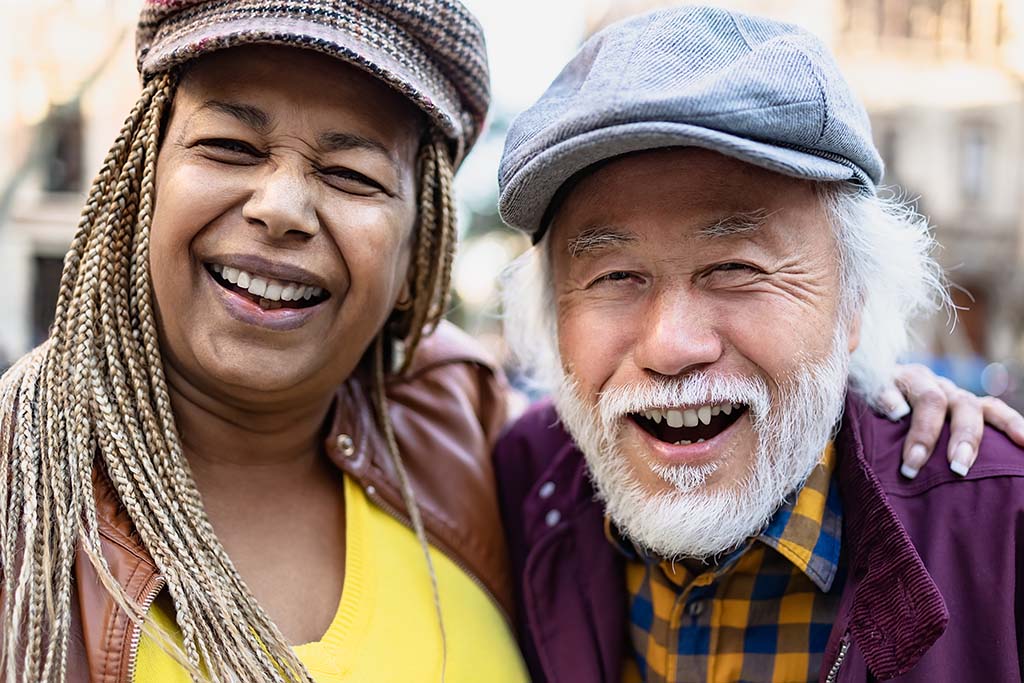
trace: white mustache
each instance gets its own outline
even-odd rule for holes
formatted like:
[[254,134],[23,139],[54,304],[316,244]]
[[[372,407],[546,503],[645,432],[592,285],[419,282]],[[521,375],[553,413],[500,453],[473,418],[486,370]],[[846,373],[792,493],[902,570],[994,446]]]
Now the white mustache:
[[759,377],[715,375],[704,372],[697,372],[686,376],[661,380],[649,380],[642,384],[610,388],[600,394],[597,406],[603,428],[609,431],[614,430],[622,418],[630,414],[665,406],[702,405],[724,403],[740,403],[749,406],[751,418],[757,423],[766,419],[770,413],[771,397],[766,381]]

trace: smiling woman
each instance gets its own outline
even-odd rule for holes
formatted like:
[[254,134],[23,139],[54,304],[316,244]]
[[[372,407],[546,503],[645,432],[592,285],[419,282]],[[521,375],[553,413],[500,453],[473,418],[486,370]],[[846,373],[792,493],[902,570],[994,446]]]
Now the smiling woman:
[[501,377],[468,339],[439,322],[446,303],[455,233],[451,175],[478,135],[488,106],[487,68],[479,26],[462,6],[449,0],[396,5],[315,1],[153,2],[144,7],[137,36],[144,91],[95,181],[66,261],[51,340],[21,360],[0,382],[0,604],[0,666],[9,680],[149,683],[154,681],[525,680],[525,673],[507,622],[511,603],[489,454],[505,416]]

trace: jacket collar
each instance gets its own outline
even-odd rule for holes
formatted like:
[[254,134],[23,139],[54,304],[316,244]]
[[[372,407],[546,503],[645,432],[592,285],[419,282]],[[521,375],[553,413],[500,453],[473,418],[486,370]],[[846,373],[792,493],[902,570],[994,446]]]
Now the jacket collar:
[[854,592],[848,609],[840,618],[849,620],[846,628],[875,677],[885,679],[908,672],[944,632],[949,620],[949,614],[939,588],[931,578],[905,529],[890,504],[865,455],[865,447],[869,448],[867,414],[870,409],[860,398],[849,392],[842,426],[836,441],[839,458],[839,484],[844,503],[844,547],[848,548],[849,578],[846,590]]
[[[836,440],[838,488],[842,497],[844,550],[848,555],[849,569],[839,616],[824,661],[833,661],[838,650],[840,638],[849,633],[874,676],[882,680],[908,672],[943,633],[950,619],[945,603],[865,457],[866,403],[849,391],[843,421]],[[524,503],[523,518],[532,521],[526,528],[528,546],[550,552],[552,543],[571,548],[594,548],[595,528],[607,552],[621,562],[621,557],[606,540],[603,523],[594,525],[594,519],[603,520],[603,505],[596,499],[583,456],[570,440],[566,441]],[[554,510],[565,521],[585,520],[570,534],[563,522],[549,524]],[[605,582],[603,589],[626,593],[622,581],[614,589]],[[555,488],[549,496],[540,495],[541,488],[550,484]],[[548,608],[538,604],[538,612],[547,614]],[[605,641],[609,647],[616,647],[611,639]],[[627,618],[623,609],[619,618]]]

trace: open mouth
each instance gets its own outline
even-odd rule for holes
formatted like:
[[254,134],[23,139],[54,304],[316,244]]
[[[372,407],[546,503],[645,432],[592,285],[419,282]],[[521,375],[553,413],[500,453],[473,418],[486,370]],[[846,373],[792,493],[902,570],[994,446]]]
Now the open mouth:
[[330,294],[320,287],[306,283],[279,280],[216,263],[208,263],[204,265],[215,281],[224,288],[250,300],[264,310],[289,309],[301,309],[315,306],[330,298]]
[[661,441],[671,444],[685,446],[710,440],[722,433],[738,420],[748,409],[747,405],[735,403],[716,404],[686,407],[657,408],[629,414],[630,418],[645,431]]

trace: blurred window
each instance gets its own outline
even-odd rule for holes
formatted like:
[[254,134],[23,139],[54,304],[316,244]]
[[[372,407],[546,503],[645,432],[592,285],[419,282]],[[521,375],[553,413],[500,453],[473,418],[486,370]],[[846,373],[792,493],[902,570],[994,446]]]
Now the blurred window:
[[961,137],[961,189],[964,199],[969,202],[977,202],[984,198],[988,177],[988,170],[992,149],[990,128],[982,123],[970,122],[963,125]]
[[885,162],[887,182],[899,185],[898,172],[900,135],[894,122],[879,123],[878,144],[879,152]]
[[[844,30],[856,33],[872,32],[886,39],[904,39],[911,38],[919,40],[965,43],[969,40],[971,25],[971,0],[845,0],[843,4]],[[999,5],[1001,30],[1005,21],[1002,17],[1003,5]]]
[[47,160],[45,182],[45,190],[52,192],[76,192],[82,189],[83,181],[83,123],[80,107],[76,103],[53,107],[45,124],[51,140],[51,152]]
[[34,345],[44,342],[49,335],[49,330],[55,316],[56,302],[63,266],[63,259],[59,257],[45,256],[36,256],[34,264],[34,277],[32,299],[32,340]]
[[996,42],[996,46],[1001,46],[1008,40],[1008,32],[1006,2],[999,2],[997,7]]

